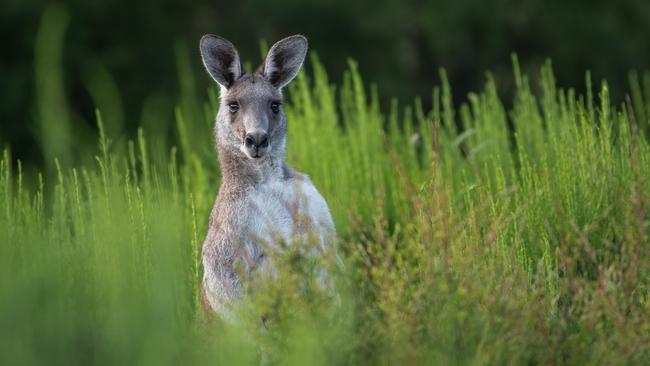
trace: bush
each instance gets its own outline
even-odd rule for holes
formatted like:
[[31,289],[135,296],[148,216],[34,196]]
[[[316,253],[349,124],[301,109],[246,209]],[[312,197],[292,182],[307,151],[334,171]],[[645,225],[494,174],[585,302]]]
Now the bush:
[[[650,358],[648,199],[650,195],[649,89],[633,88],[632,100],[619,106],[610,103],[607,84],[601,86],[597,103],[587,77],[587,95],[556,88],[550,65],[543,66],[539,97],[513,60],[517,90],[512,109],[506,110],[498,96],[495,82],[488,76],[483,92],[471,95],[456,111],[444,71],[440,74],[443,84],[433,90],[432,111],[424,112],[420,99],[402,109],[394,101],[388,114],[382,114],[374,89],[368,94],[353,62],[339,89],[330,83],[320,63],[314,57],[310,77],[303,73],[291,86],[286,107],[289,122],[288,159],[298,170],[308,173],[331,206],[346,267],[338,272],[330,259],[314,262],[299,246],[275,257],[279,276],[258,286],[246,299],[239,326],[203,319],[199,303],[200,248],[218,183],[217,161],[209,138],[216,107],[215,88],[202,106],[183,96],[177,110],[174,139],[153,128],[141,128],[136,139],[122,139],[98,111],[99,147],[75,146],[80,158],[74,165],[54,163],[44,175],[24,167],[5,150],[0,166],[0,353],[4,362],[15,364],[175,364],[180,363],[269,364],[468,364],[538,363],[551,364],[639,364]],[[312,278],[321,265],[335,273],[336,295],[320,288]]]

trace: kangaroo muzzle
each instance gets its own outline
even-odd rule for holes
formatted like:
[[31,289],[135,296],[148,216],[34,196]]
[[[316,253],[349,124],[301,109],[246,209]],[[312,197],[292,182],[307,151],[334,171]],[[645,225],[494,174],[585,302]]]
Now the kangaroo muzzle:
[[245,134],[243,142],[243,150],[246,155],[250,158],[260,158],[266,154],[268,150],[269,146],[269,136],[267,132],[260,130],[255,130],[257,131],[248,132]]

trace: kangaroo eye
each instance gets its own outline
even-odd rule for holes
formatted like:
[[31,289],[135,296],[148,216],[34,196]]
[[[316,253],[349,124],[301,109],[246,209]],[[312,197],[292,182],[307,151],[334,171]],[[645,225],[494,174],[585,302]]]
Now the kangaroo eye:
[[280,109],[280,103],[276,102],[272,102],[274,103],[271,103],[271,109],[273,113],[278,113]]
[[233,102],[228,104],[229,107],[229,111],[232,113],[236,113],[239,109],[240,107],[238,102]]

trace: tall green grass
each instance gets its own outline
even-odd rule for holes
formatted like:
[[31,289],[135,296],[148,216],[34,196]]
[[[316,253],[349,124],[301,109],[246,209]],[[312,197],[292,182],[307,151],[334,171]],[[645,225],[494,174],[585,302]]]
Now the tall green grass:
[[[650,358],[650,253],[648,205],[650,194],[650,78],[631,74],[631,98],[619,105],[610,101],[605,81],[595,90],[587,73],[585,93],[556,86],[550,64],[542,66],[538,86],[533,87],[513,59],[517,92],[508,109],[500,99],[495,81],[488,75],[484,88],[455,109],[445,72],[441,72],[442,85],[432,90],[432,110],[424,111],[420,99],[408,105],[381,106],[373,89],[367,90],[353,61],[340,86],[333,85],[316,57],[289,89],[286,110],[289,122],[288,160],[295,168],[309,174],[330,205],[336,223],[345,270],[335,272],[337,295],[317,287],[313,278],[319,266],[332,267],[327,260],[316,264],[299,245],[276,257],[280,274],[247,296],[239,325],[229,325],[202,313],[198,294],[201,277],[200,249],[220,177],[211,132],[217,105],[216,88],[196,98],[191,64],[183,47],[177,48],[182,91],[172,126],[154,126],[155,108],[143,108],[143,126],[135,137],[123,135],[121,118],[102,120],[104,106],[108,116],[121,116],[118,103],[98,104],[96,143],[60,146],[56,134],[43,133],[47,164],[52,167],[43,174],[13,158],[7,146],[0,162],[0,358],[6,364],[260,364],[502,364],[506,363],[583,364],[642,364]],[[57,80],[41,94],[43,123],[59,123],[51,117],[67,118],[52,100]],[[52,151],[74,152],[77,158],[59,162]],[[258,319],[269,319],[265,328]]]

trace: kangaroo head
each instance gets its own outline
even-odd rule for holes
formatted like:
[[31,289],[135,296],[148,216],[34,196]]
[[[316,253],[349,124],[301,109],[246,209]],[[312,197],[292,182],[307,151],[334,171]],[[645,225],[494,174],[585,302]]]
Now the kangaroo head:
[[283,157],[286,134],[286,116],[282,109],[282,90],[299,72],[307,52],[308,45],[305,37],[296,35],[283,39],[272,46],[263,63],[254,74],[245,73],[236,48],[228,40],[212,35],[204,35],[200,42],[200,49],[203,62],[209,74],[221,86],[220,107],[217,116],[217,144],[222,147],[241,154],[250,159],[258,159],[268,156]]

